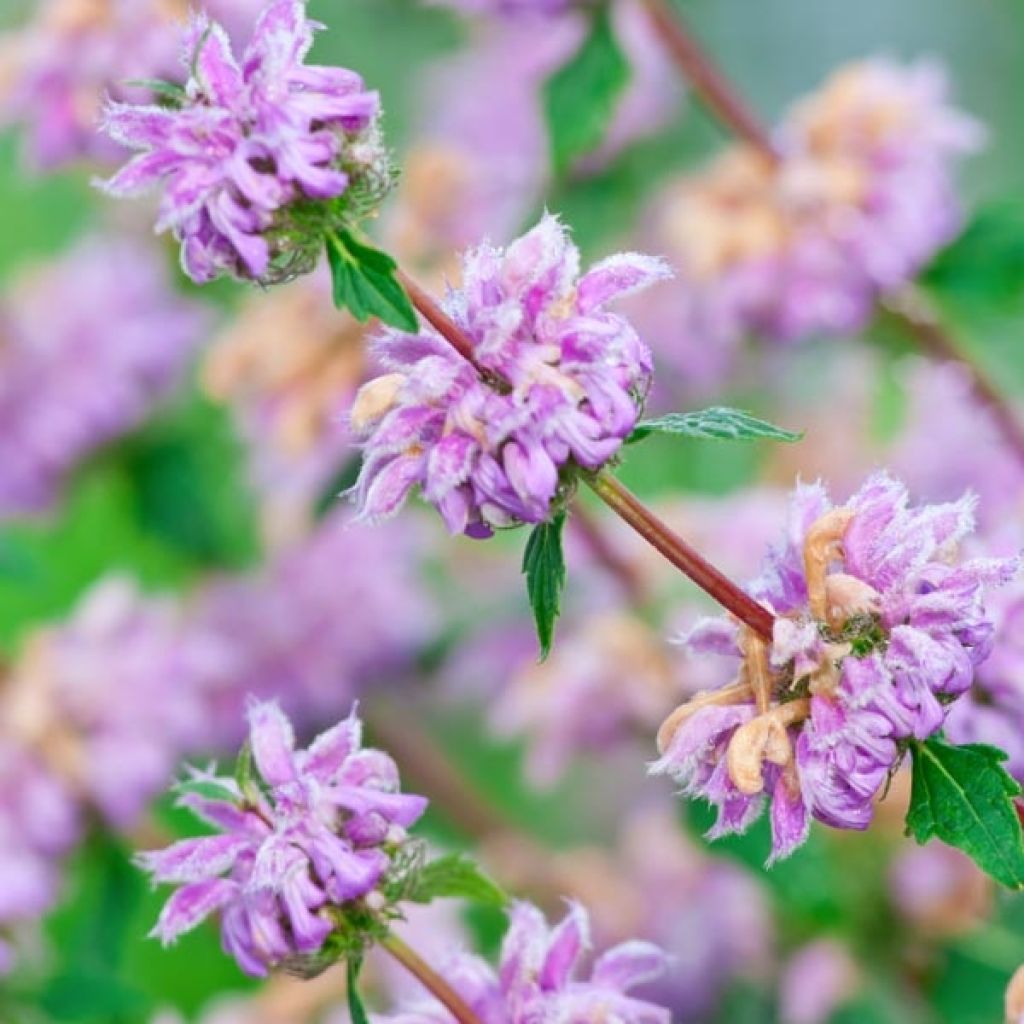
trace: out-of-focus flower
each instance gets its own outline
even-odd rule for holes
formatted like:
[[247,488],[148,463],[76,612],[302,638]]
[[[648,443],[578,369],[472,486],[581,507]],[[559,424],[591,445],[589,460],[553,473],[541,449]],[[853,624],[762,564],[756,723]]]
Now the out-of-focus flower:
[[179,381],[194,348],[200,342],[208,320],[201,306],[173,294],[157,250],[129,238],[94,237],[83,241],[56,262],[31,273],[15,285],[4,300],[0,332],[0,519],[42,511],[53,503],[68,472],[92,451],[136,426]]
[[203,385],[212,397],[230,403],[240,433],[246,442],[250,479],[264,506],[264,528],[271,539],[280,540],[308,530],[315,505],[353,453],[347,415],[357,389],[364,379],[364,327],[332,306],[328,283],[317,274],[269,292],[253,295],[206,356],[202,370]]
[[790,958],[783,971],[780,981],[780,1021],[784,1024],[826,1024],[837,1010],[856,993],[860,983],[860,973],[847,948],[835,940],[821,939],[804,946]]
[[[597,957],[588,979],[577,978],[582,958],[590,946],[588,918],[582,907],[573,903],[562,923],[551,929],[540,910],[528,903],[515,903],[510,913],[510,926],[503,943],[497,972],[480,957],[464,953],[452,956],[440,972],[469,1005],[482,1024],[521,1024],[541,1020],[614,1020],[623,1024],[669,1024],[670,1011],[629,993],[632,988],[659,977],[667,966],[664,953],[652,944],[634,940],[619,945]],[[385,1019],[390,1024],[447,1024],[453,1019],[444,1007],[431,997],[411,1003]]]
[[680,691],[662,643],[653,631],[631,616],[620,614],[603,614],[587,620],[579,630],[566,636],[546,663],[537,664],[535,656],[514,675],[490,712],[496,731],[502,735],[527,734],[529,746],[526,768],[532,780],[541,786],[554,783],[580,751],[603,751],[632,737],[651,732],[678,700]]
[[953,180],[954,159],[978,147],[982,134],[978,124],[948,105],[945,75],[936,64],[924,61],[905,67],[877,58],[838,71],[817,94],[798,104],[777,131],[780,160],[776,165],[748,147],[736,146],[699,177],[679,181],[660,199],[651,219],[655,234],[652,249],[665,251],[681,270],[679,285],[656,296],[640,323],[659,355],[700,384],[714,383],[728,367],[744,335],[752,332],[786,343],[818,333],[841,333],[859,329],[869,320],[878,297],[907,283],[961,225]]
[[249,713],[249,739],[253,760],[264,787],[241,791],[234,779],[198,776],[224,791],[223,799],[187,792],[178,801],[221,832],[215,835],[180,841],[164,850],[140,855],[139,862],[157,881],[180,885],[165,905],[153,933],[167,945],[214,913],[220,913],[223,945],[247,974],[264,977],[270,968],[316,954],[340,922],[331,914],[373,893],[406,838],[405,830],[419,818],[427,804],[423,797],[400,793],[397,767],[385,752],[361,748],[361,723],[355,714],[315,739],[307,750],[297,751],[291,725],[275,703],[253,703]]
[[[0,125],[19,124],[27,132],[26,149],[32,163],[46,169],[81,158],[111,163],[124,156],[122,149],[98,131],[98,122],[105,97],[143,101],[154,97],[150,89],[138,83],[156,79],[178,81],[183,78],[171,25],[187,16],[188,4],[182,0],[41,0],[32,19],[25,26],[0,35]],[[208,0],[204,8],[227,27],[233,38],[244,39],[264,0]]]
[[603,309],[610,300],[664,278],[668,272],[661,262],[635,254],[613,255],[579,277],[579,253],[556,218],[546,215],[539,225],[502,251],[484,245],[465,254],[462,288],[449,294],[446,310],[472,340],[476,367],[434,333],[411,335],[388,330],[379,341],[379,355],[388,373],[362,387],[352,411],[353,428],[367,437],[363,469],[354,492],[361,518],[374,521],[395,513],[415,485],[438,508],[450,532],[489,537],[494,527],[547,520],[575,465],[596,471],[615,455],[637,421],[651,373],[650,354],[628,321]]
[[160,107],[114,102],[107,107],[104,128],[114,140],[138,152],[104,187],[112,196],[130,196],[158,186],[163,188],[157,231],[171,230],[181,243],[183,269],[199,283],[225,273],[264,282],[310,270],[315,265],[325,232],[351,209],[378,198],[388,185],[388,160],[377,133],[378,95],[365,91],[361,77],[345,69],[304,64],[317,25],[307,19],[303,0],[274,0],[263,11],[240,61],[236,62],[226,31],[204,15],[194,16],[184,37],[183,58],[191,71],[180,103]]
[[28,747],[41,751],[53,771],[75,797],[100,811],[112,826],[123,829],[135,825],[152,799],[167,785],[182,754],[202,749],[209,741],[207,720],[198,683],[205,654],[186,632],[181,612],[173,602],[144,596],[126,578],[114,577],[99,582],[82,600],[70,620],[32,634],[12,669],[0,702],[6,729]]
[[991,881],[964,853],[941,843],[924,846],[908,846],[893,862],[889,871],[889,890],[893,902],[902,915],[924,935],[929,937],[958,935],[971,930],[984,920],[992,906],[993,888]]
[[14,737],[4,735],[0,740],[0,777],[4,780],[0,796],[0,978],[15,967],[16,954],[14,945],[5,938],[5,933],[39,917],[53,905],[59,895],[61,880],[58,860],[78,838],[81,828],[77,806],[70,792],[47,768],[39,756]]
[[482,14],[506,17],[533,17],[539,15],[548,17],[564,13],[574,7],[583,7],[590,4],[593,0],[429,0],[434,4],[450,6],[470,14],[478,15]]
[[992,653],[980,671],[971,692],[951,709],[947,722],[947,735],[956,743],[985,743],[996,746],[1008,754],[1007,770],[1019,780],[1024,780],[1024,646],[1024,585],[1016,583],[995,595],[992,604],[992,614],[996,630],[992,645]]
[[669,716],[658,737],[662,756],[652,770],[678,778],[686,795],[703,797],[720,809],[712,835],[745,830],[771,798],[773,857],[785,856],[806,839],[810,815],[834,827],[864,829],[873,817],[873,798],[897,764],[900,740],[927,737],[943,727],[948,704],[968,691],[976,668],[990,652],[994,628],[982,604],[985,590],[1008,582],[1018,570],[1017,558],[956,560],[957,545],[972,531],[974,500],[969,496],[950,504],[910,508],[906,488],[889,476],[878,473],[844,505],[834,508],[821,484],[796,488],[785,541],[771,552],[750,593],[778,616],[770,649],[726,620],[705,620],[690,634],[690,647],[711,653],[732,649],[746,658],[737,683],[698,697]]
[[644,994],[671,1010],[675,1022],[703,1022],[727,986],[739,978],[763,978],[772,961],[774,941],[771,912],[764,892],[753,877],[727,861],[708,857],[686,836],[670,807],[651,807],[632,814],[626,822],[616,854],[600,849],[574,849],[551,859],[550,867],[569,893],[589,907],[598,949],[637,936],[663,948],[670,962],[670,970],[644,988]]
[[[556,18],[521,18],[478,25],[467,50],[432,69],[425,87],[423,126],[418,144],[408,153],[388,226],[389,237],[403,260],[442,265],[452,254],[486,238],[498,243],[511,239],[543,199],[550,177],[549,139],[543,111],[542,89],[546,80],[571,58],[586,34],[586,18],[574,10]],[[613,28],[631,66],[631,76],[599,150],[585,157],[575,170],[584,174],[601,167],[631,143],[660,129],[676,109],[681,91],[677,76],[638,2],[625,0],[612,6]]]
[[429,637],[434,617],[417,572],[418,535],[405,523],[388,524],[377,531],[352,530],[340,511],[325,520],[307,540],[280,552],[266,568],[252,575],[217,579],[196,597],[189,612],[190,628],[201,638],[209,655],[204,670],[205,706],[220,745],[237,742],[237,725],[247,694],[264,698],[279,697],[290,714],[305,725],[336,717],[371,681],[380,686],[409,667],[420,645]]

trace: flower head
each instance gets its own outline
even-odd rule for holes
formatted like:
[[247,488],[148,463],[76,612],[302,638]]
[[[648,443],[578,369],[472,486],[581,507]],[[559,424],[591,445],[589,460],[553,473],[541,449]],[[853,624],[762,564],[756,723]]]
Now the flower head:
[[[476,956],[462,953],[452,958],[442,974],[466,1001],[483,1024],[522,1024],[542,1020],[590,1021],[611,1019],[622,1024],[669,1024],[669,1010],[629,994],[631,989],[659,977],[666,968],[666,957],[654,944],[638,941],[625,942],[599,955],[588,978],[577,978],[581,962],[590,945],[589,924],[584,908],[571,903],[567,916],[552,929],[539,909],[521,901],[511,907],[509,928],[502,946],[498,971]],[[393,1024],[447,1024],[452,1018],[444,1008],[431,999],[407,1006],[386,1020]]]
[[579,253],[556,218],[549,216],[503,251],[484,245],[465,254],[462,286],[448,295],[447,312],[471,339],[475,366],[434,333],[411,335],[388,330],[378,342],[378,353],[388,373],[362,387],[351,414],[354,428],[366,437],[364,466],[354,492],[362,518],[379,520],[396,512],[414,485],[438,508],[450,532],[487,537],[494,527],[546,520],[576,466],[595,472],[614,456],[635,425],[651,374],[650,354],[626,319],[603,310],[608,301],[668,276],[663,263],[634,253],[612,256],[579,276]]
[[[296,750],[292,727],[275,703],[253,703],[249,713],[249,745],[260,783],[241,786],[234,779],[198,777],[205,785],[181,796],[178,802],[221,831],[216,835],[179,841],[163,851],[140,854],[139,861],[155,880],[182,886],[169,898],[152,933],[167,944],[219,911],[223,945],[247,973],[260,977],[281,963],[319,952],[330,934],[341,925],[344,908],[366,897],[384,878],[405,838],[405,829],[418,819],[427,805],[423,797],[400,793],[397,767],[386,753],[361,747],[361,723],[355,714],[316,738],[306,750]],[[211,787],[224,795],[208,796]]]
[[184,270],[200,283],[226,273],[263,282],[312,267],[326,227],[341,215],[342,207],[366,202],[386,186],[386,157],[376,136],[377,94],[365,91],[361,78],[349,70],[304,64],[317,26],[307,19],[303,0],[273,0],[262,13],[240,61],[235,59],[226,31],[203,15],[193,17],[184,38],[183,59],[191,71],[180,104],[165,107],[110,103],[104,124],[109,136],[139,153],[103,187],[114,196],[126,196],[163,184],[158,231],[171,230],[181,243]]
[[208,319],[202,307],[173,293],[158,252],[139,241],[120,237],[88,237],[55,262],[29,274],[6,298],[0,332],[0,519],[46,510],[56,499],[67,474],[90,453],[138,425],[182,378],[192,352],[201,340]]
[[786,344],[820,333],[856,331],[868,321],[878,298],[908,283],[939,249],[954,237],[962,221],[953,178],[956,160],[980,145],[980,125],[948,104],[946,78],[940,66],[924,61],[906,67],[878,58],[840,69],[819,92],[800,103],[775,132],[781,158],[773,163],[748,147],[734,147],[700,176],[678,182],[661,198],[653,216],[655,243],[682,269],[679,287],[663,290],[641,321],[660,355],[703,384],[712,383],[729,368],[744,336],[752,332]]
[[[702,695],[676,711],[664,724],[658,741],[664,755],[653,769],[679,778],[687,794],[707,798],[720,809],[714,834],[745,829],[769,800],[771,805],[774,856],[784,856],[805,839],[810,815],[835,827],[864,829],[873,817],[873,800],[897,764],[906,740],[927,738],[943,726],[950,704],[969,688],[976,668],[989,653],[994,627],[983,607],[987,589],[1008,582],[1018,570],[1017,558],[957,560],[958,545],[974,528],[972,497],[948,504],[911,507],[904,486],[884,473],[871,478],[844,506],[834,507],[821,485],[799,486],[793,496],[786,538],[769,555],[764,569],[749,591],[777,615],[773,643],[770,648],[726,623],[716,634],[718,644],[731,629],[735,651],[745,657],[740,679],[731,686]],[[711,633],[705,626],[695,640]]]

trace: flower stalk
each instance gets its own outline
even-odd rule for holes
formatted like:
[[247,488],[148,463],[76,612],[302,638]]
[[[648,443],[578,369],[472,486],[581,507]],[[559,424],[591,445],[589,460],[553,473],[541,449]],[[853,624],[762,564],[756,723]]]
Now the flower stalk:
[[778,162],[778,154],[768,133],[743,99],[689,31],[669,0],[643,0],[643,5],[658,35],[685,79],[710,111],[739,138],[751,145],[772,165]]
[[1006,397],[974,359],[966,353],[940,321],[921,290],[908,286],[885,300],[885,308],[930,356],[941,361],[955,362],[964,366],[969,373],[971,389],[977,402],[988,411],[1007,444],[1024,464],[1024,423]]
[[481,1024],[480,1020],[471,1008],[446,980],[435,971],[406,943],[392,932],[379,942],[382,947],[440,1001],[460,1024]]
[[609,474],[602,472],[587,480],[593,491],[605,504],[667,559],[723,607],[734,615],[764,640],[771,642],[774,620],[772,613],[757,602],[710,563],[663,522],[617,479]]

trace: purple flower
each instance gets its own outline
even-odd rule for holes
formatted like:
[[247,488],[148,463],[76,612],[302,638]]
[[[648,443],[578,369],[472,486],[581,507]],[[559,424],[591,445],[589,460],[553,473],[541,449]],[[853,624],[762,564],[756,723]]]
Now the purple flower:
[[378,343],[378,353],[388,373],[361,389],[351,416],[356,431],[367,436],[363,469],[354,491],[361,518],[376,521],[396,512],[415,485],[440,512],[450,532],[487,537],[494,527],[547,520],[575,465],[595,472],[616,454],[635,424],[651,374],[650,354],[628,322],[603,308],[609,301],[667,276],[661,262],[632,253],[610,257],[579,277],[579,253],[556,218],[546,215],[536,227],[502,251],[484,245],[465,254],[462,287],[448,295],[447,311],[471,339],[478,369],[434,333],[411,335],[387,330]]
[[[15,967],[15,947],[5,941],[5,932],[39,917],[55,903],[61,887],[60,859],[77,840],[82,827],[76,804],[69,790],[49,771],[40,758],[25,746],[16,735],[0,736],[0,776],[4,783],[0,798],[0,978]],[[14,723],[5,718],[5,732],[10,732]],[[11,709],[4,707],[6,717]]]
[[[322,238],[322,228],[340,216],[337,200],[354,190],[364,198],[387,182],[386,158],[376,137],[377,93],[365,92],[361,78],[349,70],[304,64],[317,26],[307,19],[303,0],[274,0],[263,11],[240,61],[235,59],[225,30],[205,16],[194,17],[184,37],[183,59],[191,70],[181,105],[165,107],[110,103],[104,128],[113,139],[139,153],[103,187],[114,196],[128,196],[163,185],[157,231],[171,230],[181,243],[183,269],[199,283],[225,273],[264,282],[313,267]],[[310,216],[318,223],[311,231]]]
[[183,794],[178,802],[221,831],[215,835],[180,841],[162,851],[140,854],[139,863],[155,880],[180,886],[167,902],[152,933],[167,945],[214,913],[220,913],[223,945],[247,974],[262,976],[280,963],[317,953],[337,924],[330,912],[369,895],[385,875],[410,826],[425,811],[425,798],[400,793],[396,764],[382,751],[361,748],[361,723],[355,714],[316,738],[306,750],[296,750],[291,725],[275,703],[252,703],[249,713],[249,747],[263,787],[241,792],[235,780],[197,775],[197,781],[223,790],[224,797],[206,795],[201,789]]
[[[1007,583],[1019,569],[1017,558],[980,558],[957,561],[958,546],[973,529],[974,499],[969,496],[950,504],[910,507],[905,487],[883,473],[872,477],[845,505],[834,508],[821,485],[799,486],[793,496],[786,536],[771,552],[749,592],[778,615],[772,649],[734,629],[732,644],[746,661],[739,680],[726,688],[700,695],[668,717],[658,737],[662,756],[652,770],[678,778],[686,795],[704,797],[720,809],[713,835],[745,829],[768,801],[772,810],[773,858],[787,855],[806,838],[810,815],[834,827],[864,829],[872,819],[874,798],[898,763],[903,740],[927,738],[944,726],[949,705],[970,687],[976,669],[991,651],[994,626],[982,603],[986,590]],[[725,630],[714,642],[720,650],[730,641]],[[714,635],[705,624],[697,639]]]
[[379,685],[408,671],[418,650],[428,640],[436,620],[417,572],[422,536],[413,523],[395,522],[373,531],[350,530],[341,509],[321,523],[313,534],[277,553],[262,570],[249,574],[216,579],[195,597],[188,611],[188,631],[207,654],[199,670],[207,714],[219,748],[238,742],[238,725],[248,693],[264,699],[279,697],[288,713],[303,727],[334,719],[370,684]]
[[203,696],[198,684],[204,652],[188,634],[179,608],[172,601],[142,596],[130,579],[112,577],[102,580],[89,591],[66,622],[33,633],[21,651],[8,679],[5,715],[37,749],[61,751],[58,763],[62,780],[84,802],[92,805],[114,828],[131,829],[154,797],[166,787],[181,756],[201,749],[210,741]]
[[68,472],[99,447],[136,427],[182,378],[191,352],[201,340],[208,318],[201,307],[173,293],[157,250],[132,239],[95,237],[83,241],[56,262],[31,273],[9,293],[3,308],[5,343],[0,353],[0,519],[44,511],[55,501]]
[[[19,124],[27,131],[26,150],[33,164],[47,170],[77,159],[99,160],[109,165],[123,158],[124,150],[96,130],[105,96],[113,96],[120,100],[153,99],[149,89],[128,83],[157,79],[180,80],[182,76],[171,29],[174,5],[159,0],[42,0],[32,21],[0,36],[0,78],[9,83],[0,99],[0,125]],[[243,38],[265,0],[210,0],[204,5],[213,17],[221,19],[234,38]]]
[[749,148],[735,147],[700,176],[674,183],[651,212],[651,248],[668,253],[681,272],[677,287],[663,289],[637,318],[660,358],[679,369],[685,383],[714,386],[731,367],[746,335],[754,333],[785,344],[822,333],[841,334],[859,330],[868,322],[878,299],[908,283],[959,230],[962,218],[954,183],[955,160],[977,148],[983,135],[978,123],[948,105],[946,76],[937,64],[923,61],[905,67],[877,58],[838,70],[818,93],[799,103],[775,132],[781,159],[776,166]]
[[831,939],[820,939],[798,949],[785,965],[780,982],[780,1018],[788,1024],[826,1024],[843,1004],[855,995],[861,983],[859,971],[848,950],[840,943]]
[[[551,929],[538,908],[522,902],[513,905],[497,972],[477,956],[457,953],[441,971],[443,976],[467,1002],[482,1024],[523,1024],[543,1020],[587,1021],[612,1019],[620,1024],[669,1024],[670,1011],[629,993],[630,989],[661,976],[666,966],[666,957],[654,944],[630,940],[599,955],[587,980],[577,979],[581,960],[590,947],[588,916],[579,904],[570,904],[569,912],[560,924]],[[446,1024],[453,1019],[445,1008],[432,999],[423,999],[383,1019],[390,1024]]]
[[535,655],[515,674],[490,714],[499,735],[527,734],[530,744],[526,767],[529,778],[538,785],[551,785],[563,774],[575,755],[585,751],[605,751],[639,731],[653,729],[677,700],[680,690],[661,642],[653,631],[630,616],[606,613],[589,619],[583,627],[563,640],[547,662],[538,665]]

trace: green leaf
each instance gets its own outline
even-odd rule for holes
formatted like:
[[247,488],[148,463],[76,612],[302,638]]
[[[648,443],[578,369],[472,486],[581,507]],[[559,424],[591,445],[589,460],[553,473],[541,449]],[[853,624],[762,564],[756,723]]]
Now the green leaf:
[[350,1017],[353,1024],[369,1024],[369,1018],[358,989],[358,980],[362,965],[362,959],[355,957],[349,957],[346,963],[347,981],[347,995]]
[[229,787],[214,779],[206,778],[198,778],[183,781],[174,786],[174,792],[179,795],[194,794],[211,800],[237,803],[237,796]]
[[161,79],[151,78],[126,79],[122,85],[134,88],[145,89],[158,97],[170,100],[177,104],[183,103],[187,97],[186,91],[181,85]]
[[954,746],[938,736],[925,741],[912,743],[913,767],[911,801],[906,820],[907,830],[921,844],[934,837],[962,850],[996,880],[1013,889],[1024,888],[1024,836],[1013,798],[1021,793],[1021,788],[1000,764],[1008,756],[998,749],[980,744]]
[[251,804],[258,803],[261,793],[260,785],[256,774],[251,745],[247,739],[243,744],[238,755],[235,768],[235,781],[244,799]]
[[541,661],[548,657],[552,645],[555,621],[560,614],[561,598],[566,581],[566,569],[562,544],[562,536],[566,517],[564,512],[560,512],[551,521],[539,524],[533,529],[525,549],[522,570],[526,577],[528,594],[535,621],[541,652]]
[[724,407],[712,407],[707,409],[686,413],[671,413],[656,419],[641,421],[628,438],[628,443],[639,441],[656,432],[680,435],[700,439],[729,440],[772,440],[790,443],[800,441],[804,436],[802,432],[794,433],[755,417],[745,411]]
[[375,316],[384,323],[412,333],[418,329],[418,321],[410,300],[396,277],[397,264],[389,255],[359,241],[349,230],[339,230],[328,235],[326,243],[333,284],[333,296],[336,307],[346,309],[361,323]]
[[421,869],[407,898],[420,903],[428,903],[437,898],[460,898],[474,903],[498,907],[504,907],[508,901],[507,895],[493,880],[489,878],[471,858],[458,853],[446,855],[430,862]]
[[544,88],[544,104],[549,133],[552,160],[556,173],[563,174],[580,157],[592,151],[602,142],[619,100],[630,78],[630,67],[615,38],[610,20],[609,7],[606,3],[594,9],[590,32],[575,55],[546,82]]
[[921,278],[925,286],[974,309],[1016,310],[1024,299],[1024,205],[1019,201],[999,201],[982,207],[968,226],[954,242],[940,253]]

